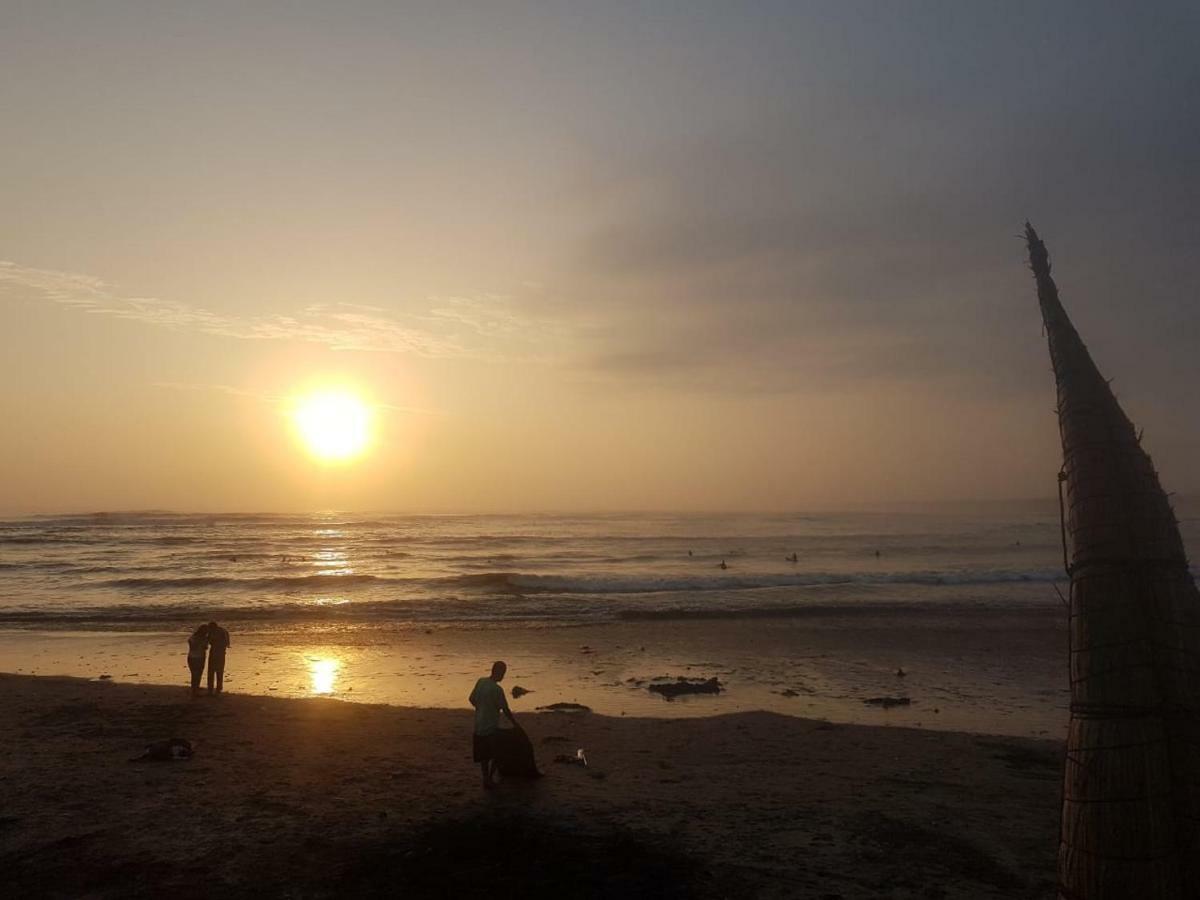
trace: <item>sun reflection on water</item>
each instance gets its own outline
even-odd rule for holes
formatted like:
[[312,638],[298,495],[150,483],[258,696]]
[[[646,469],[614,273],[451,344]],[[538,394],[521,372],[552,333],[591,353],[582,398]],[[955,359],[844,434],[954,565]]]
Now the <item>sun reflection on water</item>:
[[313,694],[333,694],[335,681],[341,664],[339,660],[327,658],[310,659],[310,675]]
[[314,553],[311,565],[318,570],[316,574],[322,576],[338,576],[355,574],[355,570],[350,563],[348,553],[335,549],[325,549]]

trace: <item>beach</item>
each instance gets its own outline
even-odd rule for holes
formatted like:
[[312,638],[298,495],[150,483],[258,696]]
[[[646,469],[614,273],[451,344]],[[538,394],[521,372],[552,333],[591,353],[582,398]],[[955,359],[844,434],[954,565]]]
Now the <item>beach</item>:
[[96,3],[5,3],[0,37],[6,189],[0,227],[0,900],[164,898],[762,898],[774,900],[1200,899],[1200,537],[1199,305],[1196,4],[806,3]]
[[[247,895],[561,896],[915,898],[1042,897],[1052,888],[1063,736],[1067,721],[1066,614],[1056,592],[1057,522],[1036,505],[935,513],[756,516],[424,517],[129,514],[30,518],[0,522],[0,669],[3,773],[0,863],[18,892],[34,896]],[[496,658],[507,660],[511,706],[528,730],[546,778],[484,793],[469,753],[471,687]],[[223,697],[189,699],[186,636],[212,618],[231,632]],[[194,742],[195,758],[178,762],[130,763],[148,743],[175,737]],[[717,690],[672,698],[681,679]],[[583,749],[588,767],[554,762]],[[559,703],[583,707],[572,714],[545,710]]]
[[[472,680],[498,657],[510,662],[510,684],[530,690],[524,708],[559,701],[583,703],[601,714],[670,717],[764,711],[841,721],[1051,738],[1061,736],[1066,723],[1065,612],[1054,582],[1062,579],[1056,516],[1043,503],[951,507],[935,511],[769,515],[483,516],[108,514],[32,517],[0,521],[0,671],[174,685],[185,677],[185,637],[202,622],[217,620],[232,634],[226,683],[233,692],[288,697],[323,696],[404,706],[461,707]],[[721,696],[668,704],[649,687],[681,677],[720,680]],[[883,712],[863,702],[888,697],[911,701]]]
[[[564,896],[632,896],[896,898],[1041,897],[1052,890],[1061,748],[1057,742],[906,728],[845,725],[761,712],[667,719],[570,713],[519,713],[547,777],[483,792],[469,755],[470,711],[237,695],[191,700],[181,688],[4,674],[0,684],[0,869],[14,894],[24,896],[228,895],[297,896],[376,895],[433,896]],[[151,741],[172,737],[193,741],[195,757],[173,762],[129,762]],[[583,747],[589,767],[552,762]]]
[[[557,702],[581,703],[601,714],[675,718],[762,711],[849,723],[897,725],[1029,737],[1062,737],[1067,719],[1065,616],[1057,609],[1007,611],[993,609],[903,610],[856,607],[848,611],[820,611],[784,619],[644,622],[565,627],[518,626],[255,630],[242,622],[229,624],[233,640],[226,664],[226,687],[232,692],[284,697],[328,696],[348,701],[462,709],[473,682],[498,657],[510,663],[509,685],[530,692],[512,700],[518,712]],[[0,630],[0,670],[19,674],[62,675],[135,683],[187,684],[185,632],[41,632]],[[682,678],[720,681],[721,694],[668,700],[650,688]],[[866,702],[883,697],[910,702],[886,708]]]

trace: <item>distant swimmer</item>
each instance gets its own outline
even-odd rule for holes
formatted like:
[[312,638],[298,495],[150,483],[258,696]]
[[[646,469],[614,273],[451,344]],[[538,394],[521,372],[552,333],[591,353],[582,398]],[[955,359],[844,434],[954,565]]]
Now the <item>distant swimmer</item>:
[[691,557],[693,556],[693,551],[689,549],[688,552],[688,556]]
[[877,548],[874,552],[874,556],[878,559],[881,555],[880,552]]
[[793,563],[798,562],[798,553],[794,552],[789,556],[785,557],[786,560]]
[[725,561],[726,560],[722,560],[718,567],[723,570],[727,569],[728,567]]

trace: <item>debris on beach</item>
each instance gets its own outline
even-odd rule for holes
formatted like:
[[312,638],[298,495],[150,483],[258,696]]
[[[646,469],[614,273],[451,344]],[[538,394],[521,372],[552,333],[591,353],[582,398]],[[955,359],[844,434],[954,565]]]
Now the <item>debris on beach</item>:
[[898,706],[907,706],[911,704],[911,699],[906,697],[892,697],[877,697],[866,699],[862,703],[869,705],[879,706],[886,709]]
[[585,752],[583,748],[579,748],[574,755],[566,754],[559,754],[554,759],[555,763],[574,765],[579,765],[586,768],[588,764]]
[[520,686],[513,686],[511,693],[513,698],[518,699],[523,696],[533,692]]
[[591,708],[585,705],[571,702],[558,702],[535,708],[539,711],[555,711],[591,713]]
[[154,742],[148,745],[140,756],[130,758],[130,762],[151,761],[169,761],[183,759],[190,759],[193,755],[193,748],[190,741],[180,738],[172,738]]
[[661,695],[669,701],[678,696],[692,694],[720,694],[722,686],[716,677],[705,679],[691,679],[681,676],[674,682],[649,685],[648,690]]

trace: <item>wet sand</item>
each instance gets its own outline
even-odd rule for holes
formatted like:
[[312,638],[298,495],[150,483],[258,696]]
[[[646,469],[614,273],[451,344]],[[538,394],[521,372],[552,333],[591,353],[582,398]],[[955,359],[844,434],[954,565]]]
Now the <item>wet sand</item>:
[[[579,702],[602,714],[677,718],[762,710],[847,723],[903,725],[943,730],[1053,738],[1064,737],[1068,714],[1065,618],[1058,609],[901,610],[861,609],[786,619],[645,621],[574,627],[414,627],[274,629],[234,622],[225,683],[232,692],[284,697],[327,695],[346,700],[413,706],[462,708],[472,683],[498,657],[509,661],[508,687],[519,685],[533,692],[513,704],[524,711],[553,702]],[[0,670],[22,674],[110,677],[116,682],[186,683],[185,633],[42,632],[0,631]],[[722,694],[666,702],[647,688],[657,681],[681,676],[720,679]],[[907,697],[910,705],[885,709],[863,703],[873,697]]]
[[[959,898],[1047,896],[1052,890],[1061,745],[1056,741],[990,737],[942,731],[842,725],[762,712],[668,719],[553,713],[521,715],[548,777],[484,793],[469,757],[470,711],[391,707],[324,698],[288,699],[244,695],[192,701],[178,688],[39,677],[0,676],[0,870],[13,896],[333,896],[337,895],[474,896],[697,896]],[[129,763],[148,741],[174,736],[194,741],[194,759],[167,763]],[[555,764],[553,757],[585,748],[590,767]]]

